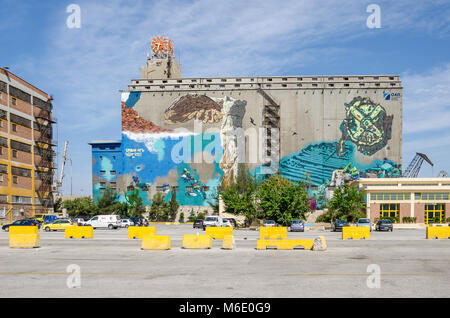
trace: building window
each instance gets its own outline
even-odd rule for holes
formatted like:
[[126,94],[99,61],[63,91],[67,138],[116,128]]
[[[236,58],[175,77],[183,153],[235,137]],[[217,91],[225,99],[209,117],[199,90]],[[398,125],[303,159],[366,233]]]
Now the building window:
[[16,124],[12,124],[12,131],[17,132],[17,125]]
[[14,184],[18,184],[18,176],[13,176],[13,178],[12,179]]
[[0,155],[3,155],[3,147],[0,147]]
[[110,173],[112,175],[116,175],[116,171],[115,170],[111,170]]
[[12,156],[13,158],[17,158],[17,150],[14,150],[13,148],[12,152]]
[[389,218],[396,223],[398,222],[399,208],[400,210],[400,204],[381,204],[380,207],[380,218]]
[[422,193],[415,193],[415,200],[449,200],[449,193],[429,193],[426,192]]
[[399,201],[406,200],[410,200],[410,193],[392,193],[388,192],[390,193],[371,193],[370,198],[374,201],[396,201],[401,200]]
[[437,223],[441,223],[445,222],[445,204],[439,203],[441,204],[425,204],[424,220],[425,224]]
[[13,97],[12,100],[12,105],[15,105],[13,106],[17,105],[17,101],[16,98]]
[[106,171],[102,170],[100,171],[100,175],[105,175]]

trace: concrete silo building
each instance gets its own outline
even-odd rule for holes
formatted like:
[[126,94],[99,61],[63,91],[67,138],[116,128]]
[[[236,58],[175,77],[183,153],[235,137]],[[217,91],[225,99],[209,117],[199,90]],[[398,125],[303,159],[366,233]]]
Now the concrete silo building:
[[141,69],[141,78],[132,80],[128,87],[121,92],[122,133],[119,141],[93,141],[93,193],[96,198],[108,187],[116,188],[121,195],[138,187],[145,204],[149,205],[154,194],[159,191],[166,193],[167,201],[176,190],[178,202],[186,209],[207,207],[214,198],[217,187],[224,178],[230,178],[244,162],[255,175],[263,178],[276,172],[294,181],[308,181],[315,190],[320,191],[347,181],[364,177],[401,177],[402,154],[402,86],[398,75],[349,75],[183,78],[180,67],[174,58],[168,40],[160,38],[160,46],[153,44],[154,54]]

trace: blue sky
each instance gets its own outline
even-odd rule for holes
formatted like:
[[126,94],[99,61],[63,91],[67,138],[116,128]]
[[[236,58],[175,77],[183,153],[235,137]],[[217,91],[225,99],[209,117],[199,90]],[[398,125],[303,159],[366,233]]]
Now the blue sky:
[[[125,89],[132,78],[139,78],[139,69],[145,62],[151,37],[164,34],[174,41],[176,57],[181,60],[183,77],[229,76],[382,74],[399,74],[404,86],[403,107],[404,111],[403,132],[403,167],[407,166],[416,152],[426,153],[436,165],[432,168],[424,164],[421,171],[423,177],[436,176],[441,169],[450,172],[450,1],[420,1],[398,0],[393,1],[333,0],[252,1],[216,0],[181,1],[124,1],[0,0],[0,29],[2,44],[0,51],[0,64],[54,96],[54,113],[59,122],[55,130],[61,151],[65,140],[69,140],[69,155],[73,163],[73,194],[91,195],[91,158],[89,142],[94,139],[120,139],[120,89]],[[73,2],[81,7],[81,29],[68,29],[66,23],[68,15],[66,9]],[[369,14],[365,10],[370,3],[381,7],[381,29],[370,29],[365,25]],[[70,168],[68,166],[63,193],[70,193]]]

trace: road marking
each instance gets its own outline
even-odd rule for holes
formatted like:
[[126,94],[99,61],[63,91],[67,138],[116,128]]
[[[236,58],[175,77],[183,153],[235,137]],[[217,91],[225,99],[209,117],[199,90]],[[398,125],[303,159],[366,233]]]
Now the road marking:
[[[67,272],[0,272],[0,275],[67,275]],[[141,275],[143,274],[133,273],[98,273],[86,272],[82,272],[82,275],[86,275],[105,276],[134,276]]]
[[[291,277],[292,276],[307,276],[305,277],[312,276],[360,276],[367,277],[369,273],[299,273],[297,274],[281,274],[281,276]],[[436,274],[430,273],[384,273],[380,276],[400,277],[404,277],[421,276],[427,277],[432,276],[436,276]]]

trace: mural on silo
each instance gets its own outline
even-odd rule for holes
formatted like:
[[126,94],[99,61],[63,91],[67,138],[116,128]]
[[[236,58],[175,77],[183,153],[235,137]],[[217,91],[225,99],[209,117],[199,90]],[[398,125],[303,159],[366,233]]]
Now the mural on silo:
[[[225,161],[225,158],[232,158],[236,156],[229,152],[233,143],[224,143],[225,130],[239,124],[239,113],[242,119],[245,108],[246,102],[227,97],[212,99],[203,95],[186,95],[175,100],[164,112],[164,127],[159,126],[150,121],[143,119],[134,108],[140,97],[140,93],[122,93],[122,145],[124,156],[122,175],[128,187],[138,187],[141,191],[145,204],[151,204],[149,188],[154,184],[157,190],[166,193],[165,200],[169,201],[171,197],[171,191],[177,191],[177,199],[181,205],[206,206],[214,203],[218,186],[223,178],[235,172],[237,168],[237,162]],[[211,124],[218,124],[215,132],[204,132],[182,131],[170,127],[174,125],[186,123],[190,121],[198,121]],[[201,152],[201,158],[209,157],[209,164],[204,164],[195,160],[196,156]],[[224,150],[223,144],[227,145]]]
[[[169,202],[173,191],[177,191],[177,199],[181,206],[207,206],[214,202],[217,188],[223,180],[228,181],[238,170],[238,140],[236,136],[230,138],[229,132],[237,128],[247,129],[243,122],[248,108],[247,99],[236,99],[230,96],[214,97],[194,93],[163,99],[152,98],[148,92],[124,92],[121,97],[122,120],[121,167],[110,168],[107,160],[101,163],[104,176],[116,180],[122,193],[133,188],[139,188],[145,205],[151,205],[152,196],[158,191],[165,193],[165,200]],[[364,177],[399,177],[401,173],[401,165],[389,159],[380,160],[371,158],[382,158],[378,152],[386,148],[392,134],[392,124],[394,116],[389,114],[382,105],[374,103],[370,98],[358,96],[350,99],[341,106],[345,109],[345,116],[341,117],[336,140],[310,140],[296,151],[280,158],[279,171],[282,176],[294,181],[307,181],[320,192],[329,186],[335,186]],[[263,164],[254,164],[249,166],[255,174],[264,174],[272,172]],[[181,128],[192,127],[193,123],[199,123],[212,130],[202,130],[198,132]],[[108,176],[108,170],[118,170],[119,176]],[[94,196],[99,194],[99,184],[94,184]],[[98,173],[100,163],[95,163],[94,174]],[[257,128],[251,116],[245,122],[249,120]],[[195,161],[199,155],[201,161]],[[205,164],[205,158],[210,158]]]
[[357,96],[349,103],[344,104],[346,111],[346,116],[339,127],[342,134],[341,139],[334,142],[325,141],[319,142],[312,142],[297,152],[281,158],[280,163],[280,172],[282,176],[294,181],[305,181],[316,187],[321,188],[328,186],[335,186],[364,177],[377,177],[381,178],[401,176],[401,165],[388,159],[380,160],[374,160],[369,164],[360,162],[356,156],[357,152],[366,156],[371,156],[386,146],[391,137],[393,115],[387,115],[384,107],[371,101],[370,98]]

